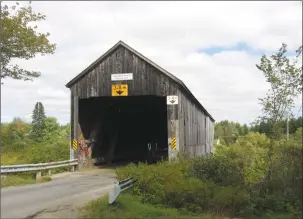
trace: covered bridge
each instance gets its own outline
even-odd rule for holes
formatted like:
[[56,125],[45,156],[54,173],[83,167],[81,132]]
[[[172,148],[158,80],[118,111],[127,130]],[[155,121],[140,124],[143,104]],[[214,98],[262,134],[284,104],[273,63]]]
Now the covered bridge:
[[123,160],[134,161],[134,160],[143,161],[148,159],[153,161],[162,158],[174,158],[178,151],[187,152],[193,155],[202,155],[210,153],[212,149],[214,133],[214,119],[189,90],[182,81],[147,58],[120,40],[104,54],[66,85],[71,91],[71,143],[71,149],[71,157],[78,158],[84,149],[75,144],[84,139],[92,141],[92,157],[95,162],[107,162]]

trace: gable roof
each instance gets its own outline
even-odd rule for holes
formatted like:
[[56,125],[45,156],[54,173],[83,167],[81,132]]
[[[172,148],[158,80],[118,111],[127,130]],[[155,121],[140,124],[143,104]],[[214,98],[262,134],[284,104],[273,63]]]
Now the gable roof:
[[210,118],[214,123],[214,119],[201,104],[195,97],[182,81],[173,75],[147,58],[137,51],[132,48],[122,41],[121,40],[117,43],[106,52],[90,65],[74,78],[69,82],[66,85],[66,87],[71,88],[71,86],[77,82],[87,74],[95,67],[105,59],[106,57],[120,46],[122,46],[143,60],[151,65],[165,75],[181,86],[185,91],[193,100]]

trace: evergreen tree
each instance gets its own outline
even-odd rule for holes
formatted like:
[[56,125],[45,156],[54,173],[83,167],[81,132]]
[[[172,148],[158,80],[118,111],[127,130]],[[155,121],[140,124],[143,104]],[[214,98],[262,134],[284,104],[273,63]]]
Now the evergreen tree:
[[37,102],[33,111],[32,120],[32,135],[38,140],[42,138],[44,127],[45,129],[45,120],[46,118],[43,104],[41,102]]
[[245,124],[243,126],[243,135],[244,135],[248,134],[249,130],[248,126]]

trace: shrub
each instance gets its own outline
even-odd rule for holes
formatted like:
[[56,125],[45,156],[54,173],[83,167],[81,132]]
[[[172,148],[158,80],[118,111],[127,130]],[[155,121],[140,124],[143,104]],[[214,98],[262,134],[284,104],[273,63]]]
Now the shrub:
[[243,170],[240,165],[227,158],[223,157],[215,156],[209,156],[205,157],[200,157],[192,160],[190,166],[188,170],[188,176],[194,177],[203,181],[211,181],[218,185],[223,186],[235,185],[239,186],[243,186],[244,180]]
[[235,144],[227,146],[218,146],[214,155],[189,159],[188,156],[178,156],[178,160],[170,161],[163,161],[155,165],[149,165],[143,164],[126,166],[118,169],[117,174],[119,179],[133,177],[138,180],[133,189],[133,194],[140,197],[142,202],[147,202],[157,205],[162,205],[196,213],[203,212],[227,213],[234,216],[239,215],[246,218],[253,215],[265,216],[270,215],[274,212],[292,215],[291,217],[298,218],[301,206],[302,182],[302,147],[296,141],[276,140],[269,140],[265,135],[253,133],[250,133]]
[[[228,212],[232,214],[238,214],[243,206],[247,204],[246,197],[243,189],[230,186],[225,186],[217,185],[215,181],[202,174],[204,178],[203,181],[193,174],[192,175],[188,174],[189,170],[204,165],[206,168],[206,164],[199,165],[199,161],[203,160],[199,158],[199,159],[177,162],[161,162],[156,165],[152,165],[140,164],[137,166],[133,164],[128,166],[117,169],[116,174],[117,172],[118,179],[124,179],[130,177],[134,177],[137,181],[133,189],[133,194],[140,197],[142,202],[147,202],[156,205],[162,205],[167,207],[171,207],[196,213],[203,212]],[[206,158],[207,160],[212,158]]]

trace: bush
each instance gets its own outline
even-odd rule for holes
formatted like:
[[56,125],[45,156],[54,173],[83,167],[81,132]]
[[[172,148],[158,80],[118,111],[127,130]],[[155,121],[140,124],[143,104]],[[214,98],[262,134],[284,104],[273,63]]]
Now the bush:
[[178,156],[180,159],[171,162],[163,161],[155,165],[149,165],[143,164],[126,166],[118,169],[117,174],[119,179],[124,179],[130,177],[136,178],[137,182],[133,189],[133,194],[140,197],[141,201],[150,203],[156,205],[162,205],[196,213],[203,212],[216,212],[228,214],[234,216],[239,215],[247,218],[254,215],[262,216],[274,215],[270,212],[292,215],[288,218],[298,218],[301,206],[302,182],[302,147],[295,141],[278,140],[280,141],[269,140],[265,135],[254,133],[249,133],[235,144],[227,146],[221,146],[217,147],[215,154],[204,157],[189,159],[185,156]]
[[194,177],[203,181],[211,181],[220,186],[242,186],[243,188],[244,182],[244,177],[242,165],[240,165],[230,160],[225,157],[213,156],[207,156],[205,157],[200,157],[192,160],[190,167],[188,170],[188,176]]
[[[120,180],[130,177],[134,177],[137,181],[133,189],[133,194],[140,197],[142,202],[146,202],[156,205],[162,205],[166,207],[171,207],[196,213],[203,212],[227,212],[235,215],[239,213],[241,208],[248,202],[243,190],[235,187],[218,185],[213,181],[204,177],[203,181],[194,175],[192,170],[199,166],[199,162],[203,159],[197,159],[193,161],[171,162],[164,161],[154,165],[139,164],[137,167],[135,164],[117,169],[116,174]],[[191,172],[192,176],[187,173]]]
[[33,145],[32,147],[28,148],[25,153],[28,158],[28,162],[31,163],[38,163],[49,162],[60,161],[69,159],[69,143],[67,140],[63,141],[61,139],[61,141],[49,143],[41,143]]

